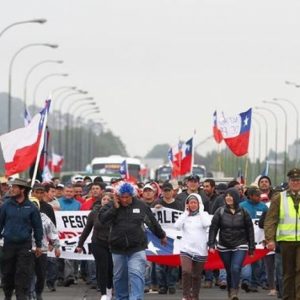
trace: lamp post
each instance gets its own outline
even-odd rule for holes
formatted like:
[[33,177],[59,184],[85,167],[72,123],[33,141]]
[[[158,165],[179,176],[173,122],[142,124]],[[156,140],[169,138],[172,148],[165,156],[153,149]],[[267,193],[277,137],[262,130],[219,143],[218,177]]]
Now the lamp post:
[[52,48],[56,48],[59,46],[55,44],[43,43],[30,43],[32,44],[28,44],[19,49],[13,56],[10,62],[9,66],[9,70],[8,89],[8,131],[12,130],[11,129],[11,97],[12,79],[12,70],[14,62],[19,53],[20,53],[24,50],[30,47],[39,46],[43,46]]
[[64,92],[67,91],[71,90],[75,90],[77,88],[74,86],[61,86],[59,87],[58,87],[54,89],[51,91],[51,95],[54,96],[54,94],[58,91],[64,90]]
[[258,139],[259,137],[258,145],[258,149],[259,165],[259,171],[261,168],[261,164],[260,166],[261,160],[261,125],[259,121],[253,116],[253,119],[259,130],[258,131]]
[[37,18],[39,19],[34,19],[22,21],[15,22],[9,25],[3,29],[0,33],[0,38],[9,28],[19,25],[29,23],[34,23],[43,24],[47,22],[47,20],[43,18]]
[[52,74],[48,74],[41,78],[37,84],[36,85],[34,89],[33,96],[33,106],[35,110],[36,102],[36,97],[37,91],[41,84],[46,80],[51,77],[60,76],[65,77],[69,76],[69,74],[63,73],[50,73]]
[[[71,165],[71,162],[76,162],[78,159],[77,155],[77,151],[76,151],[73,152],[73,157],[71,157],[71,153],[69,153],[69,146],[70,144],[72,149],[77,149],[78,142],[77,144],[76,141],[76,135],[72,134],[74,131],[73,129],[71,132],[71,128],[74,129],[73,126],[74,125],[70,126],[70,110],[68,110],[67,119],[67,124],[65,132],[65,140],[66,142],[65,147],[65,151],[66,157],[69,162],[69,167],[70,165],[74,168],[76,167]],[[77,109],[84,106],[93,106],[97,104],[94,102],[87,102],[85,101],[78,106]],[[75,114],[75,110],[72,114],[74,116]],[[79,143],[79,147],[81,147],[81,143]],[[93,97],[89,97],[87,98],[91,98]],[[71,139],[68,138],[71,137]],[[78,151],[78,152],[82,152],[80,151]]]
[[80,94],[87,94],[88,92],[81,90],[76,90],[78,91],[73,91],[65,96],[65,97],[61,99],[59,109],[59,123],[58,121],[59,129],[59,149],[61,155],[62,153],[62,107],[65,101],[71,97],[72,96]]
[[295,86],[293,87],[299,88],[300,86],[300,84],[296,83],[297,82],[285,81],[285,84]]
[[285,147],[284,154],[284,173],[283,177],[284,179],[287,173],[287,120],[287,113],[283,106],[276,102],[268,101],[264,100],[263,103],[270,104],[274,105],[278,107],[283,111],[285,118],[285,130],[284,143]]
[[296,113],[296,144],[295,142],[296,150],[296,166],[298,163],[298,145],[297,145],[299,138],[299,112],[296,106],[291,100],[284,98],[273,98],[274,101],[281,101],[289,103],[292,106]]
[[23,91],[24,106],[26,109],[27,103],[27,85],[29,77],[35,69],[41,65],[48,63],[54,63],[61,64],[64,62],[61,60],[44,60],[37,63],[33,66],[30,69],[27,73],[27,74],[24,81],[24,93]]
[[278,141],[278,120],[276,114],[271,110],[267,108],[263,107],[254,107],[259,110],[263,110],[267,111],[272,114],[273,118],[274,116],[275,124],[275,173],[274,177],[275,181],[275,184],[277,184],[277,159]]
[[263,120],[265,124],[265,160],[268,160],[268,123],[264,115],[255,110],[255,114],[258,116],[260,116]]

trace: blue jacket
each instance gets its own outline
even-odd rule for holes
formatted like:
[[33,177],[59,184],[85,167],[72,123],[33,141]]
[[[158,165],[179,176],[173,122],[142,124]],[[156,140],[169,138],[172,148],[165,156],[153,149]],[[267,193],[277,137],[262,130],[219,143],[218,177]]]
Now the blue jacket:
[[14,243],[18,244],[28,242],[32,243],[32,230],[37,247],[41,247],[41,243],[43,236],[43,230],[41,218],[40,213],[36,206],[32,202],[27,199],[21,203],[17,203],[15,197],[8,197],[4,204],[0,207],[0,236],[4,238],[4,243]]
[[252,220],[253,219],[260,219],[261,215],[268,210],[268,208],[266,204],[262,202],[260,202],[256,203],[249,199],[246,200],[240,203],[240,207],[244,208],[249,214]]
[[75,211],[80,210],[81,205],[79,201],[78,201],[74,198],[68,199],[64,197],[62,197],[58,199],[60,206],[60,210],[65,211]]

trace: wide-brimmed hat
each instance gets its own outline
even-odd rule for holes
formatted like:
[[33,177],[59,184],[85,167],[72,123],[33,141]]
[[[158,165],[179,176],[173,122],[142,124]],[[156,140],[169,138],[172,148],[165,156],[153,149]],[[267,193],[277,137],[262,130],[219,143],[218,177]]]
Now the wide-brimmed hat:
[[13,178],[9,180],[8,183],[10,185],[16,185],[24,187],[28,189],[31,189],[31,187],[29,183],[28,183],[26,179],[18,178]]

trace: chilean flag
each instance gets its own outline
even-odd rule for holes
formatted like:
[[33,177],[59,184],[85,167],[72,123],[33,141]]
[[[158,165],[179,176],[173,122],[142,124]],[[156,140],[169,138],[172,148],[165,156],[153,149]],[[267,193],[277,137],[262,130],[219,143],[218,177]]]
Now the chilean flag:
[[50,161],[48,162],[48,166],[51,171],[55,173],[60,173],[64,162],[64,157],[55,153],[52,153],[52,157]]
[[[176,240],[169,237],[167,239],[167,246],[162,246],[159,239],[149,230],[147,228],[148,247],[146,250],[147,260],[154,262],[158,264],[166,265],[175,267],[176,266],[180,266],[181,262],[180,261],[180,256],[177,250],[174,249],[175,247]],[[224,268],[223,263],[217,251],[213,254],[209,253],[208,258],[205,264],[204,268],[212,270],[216,269],[220,269]],[[269,252],[267,249],[257,248],[254,252],[254,256],[249,256],[247,255],[243,263],[243,265],[251,264],[265,256]]]
[[40,142],[42,137],[45,119],[48,113],[51,101],[47,99],[45,107],[42,111],[34,116],[31,121],[26,127],[17,129],[8,133],[4,134],[0,136],[0,143],[2,148],[5,165],[5,175],[10,176],[22,172],[26,170],[33,164],[37,157],[38,151],[40,146]]
[[119,172],[123,180],[129,180],[129,175],[127,162],[125,159],[120,165],[120,167]]
[[229,117],[224,117],[218,122],[220,131],[221,131],[224,140],[230,150],[237,156],[242,156],[248,153],[249,138],[250,134],[251,124],[252,109],[251,108],[247,111],[239,114],[235,116]]
[[222,134],[219,128],[218,127],[217,111],[215,111],[213,115],[213,135],[215,140],[218,144],[222,142],[223,138]]
[[190,138],[189,140],[182,144],[181,149],[182,154],[181,159],[181,170],[180,174],[183,175],[187,174],[192,172],[193,158],[193,138]]
[[176,146],[170,148],[168,152],[168,159],[170,164],[172,168],[172,177],[175,177],[189,173],[192,171],[193,159],[193,138],[192,138],[187,141],[183,143],[180,143]]

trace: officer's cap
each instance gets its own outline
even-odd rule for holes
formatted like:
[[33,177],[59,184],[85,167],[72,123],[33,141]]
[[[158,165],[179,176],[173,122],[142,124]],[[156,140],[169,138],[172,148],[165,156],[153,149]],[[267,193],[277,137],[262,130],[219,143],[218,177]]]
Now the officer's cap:
[[300,169],[298,168],[294,168],[290,170],[287,174],[287,176],[291,179],[300,179]]

